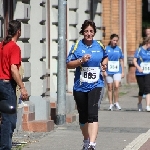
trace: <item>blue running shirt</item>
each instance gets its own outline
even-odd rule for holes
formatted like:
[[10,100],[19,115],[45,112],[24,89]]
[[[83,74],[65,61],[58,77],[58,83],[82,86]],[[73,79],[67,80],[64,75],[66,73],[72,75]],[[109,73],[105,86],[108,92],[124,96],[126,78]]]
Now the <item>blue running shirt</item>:
[[[80,40],[77,46],[76,50],[74,50],[74,47],[76,44],[72,46],[72,47],[68,55],[66,63],[67,62],[68,64],[68,62],[82,58],[85,54],[90,54],[91,56],[91,58],[86,62],[80,66],[76,68],[74,81],[74,85],[73,90],[78,91],[86,92],[90,91],[96,87],[104,87],[104,81],[102,76],[100,72],[100,70],[97,76],[98,80],[95,82],[88,82],[89,77],[90,78],[94,79],[95,78],[95,74],[91,75],[92,70],[95,68],[100,68],[100,64],[103,58],[108,56],[107,55],[106,51],[100,46],[100,44],[95,40],[94,39],[91,46],[84,45],[83,41],[81,40]],[[82,77],[81,74],[84,73],[84,77],[87,78],[87,83],[86,81],[82,82],[81,77]],[[86,72],[87,67],[89,70],[88,72]],[[89,73],[87,74],[85,73]]]
[[[109,65],[107,69],[107,74],[111,74],[122,73],[122,68],[120,63],[119,60],[124,58],[124,56],[121,49],[117,46],[113,47],[112,48],[109,44],[107,47],[106,45],[106,52],[108,55],[108,61],[109,61],[108,65]],[[113,69],[111,69],[112,66]],[[110,71],[109,69],[110,68]]]
[[[150,63],[150,49],[145,50],[145,48],[144,50],[142,46],[140,47],[135,51],[134,58],[137,58],[137,64],[140,66],[142,62],[149,63]],[[150,72],[148,73],[143,73],[142,71],[142,73],[138,71],[137,67],[135,73],[137,75],[141,75],[150,74]],[[148,67],[147,69],[149,70],[150,68]]]

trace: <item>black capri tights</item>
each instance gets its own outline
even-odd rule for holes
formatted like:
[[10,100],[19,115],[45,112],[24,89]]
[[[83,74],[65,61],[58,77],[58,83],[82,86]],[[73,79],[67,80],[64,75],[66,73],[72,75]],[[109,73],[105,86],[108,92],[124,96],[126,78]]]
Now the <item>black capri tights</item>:
[[80,124],[84,124],[88,122],[89,123],[98,122],[98,103],[100,96],[102,87],[98,87],[88,92],[74,91],[74,97],[76,102],[79,115],[79,120]]
[[143,96],[143,94],[150,94],[150,74],[146,74],[148,75],[136,75],[136,77],[139,89],[139,96]]

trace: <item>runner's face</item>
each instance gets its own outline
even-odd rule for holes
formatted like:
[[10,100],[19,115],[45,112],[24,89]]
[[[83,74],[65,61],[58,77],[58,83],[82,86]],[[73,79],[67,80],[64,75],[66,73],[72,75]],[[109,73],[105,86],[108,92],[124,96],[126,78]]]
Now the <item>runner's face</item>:
[[95,35],[93,27],[92,27],[89,25],[86,29],[85,27],[84,34],[84,39],[88,41],[94,40],[93,39],[94,35]]
[[150,37],[150,29],[146,29],[146,31],[145,32],[147,37]]
[[118,37],[114,37],[111,41],[111,45],[114,46],[116,46],[118,42],[119,38],[118,40]]

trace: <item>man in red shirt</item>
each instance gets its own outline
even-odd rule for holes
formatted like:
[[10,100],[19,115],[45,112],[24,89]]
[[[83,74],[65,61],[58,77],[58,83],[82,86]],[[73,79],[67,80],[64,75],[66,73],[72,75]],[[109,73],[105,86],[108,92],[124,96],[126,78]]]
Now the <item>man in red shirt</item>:
[[[0,43],[0,105],[1,103],[14,107],[16,110],[16,86],[18,85],[20,89],[21,95],[22,100],[27,100],[28,98],[28,94],[23,82],[19,73],[19,68],[21,64],[21,52],[19,47],[16,43],[21,34],[21,24],[18,20],[13,20],[9,22],[8,33],[7,37]],[[16,113],[12,114],[7,113],[7,109],[6,112],[1,112],[2,119],[0,127],[0,150],[11,150],[12,144],[12,135],[16,126],[16,121],[17,117]]]

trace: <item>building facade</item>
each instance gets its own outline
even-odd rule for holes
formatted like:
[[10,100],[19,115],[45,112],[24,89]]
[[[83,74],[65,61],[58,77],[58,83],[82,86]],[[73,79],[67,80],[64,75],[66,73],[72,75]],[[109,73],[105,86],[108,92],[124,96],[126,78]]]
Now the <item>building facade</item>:
[[138,47],[142,37],[142,0],[137,0],[133,1],[129,0],[103,0],[103,17],[102,15],[103,21],[103,25],[105,28],[105,36],[103,40],[103,41],[106,46],[109,41],[109,38],[112,33],[114,33],[118,34],[120,38],[119,40],[119,44],[121,47],[124,53],[124,66],[126,71],[126,75],[125,82],[131,83],[136,82],[135,75],[135,68],[133,64],[132,63],[133,56],[135,51]]
[[[18,130],[33,131],[51,131],[54,127],[54,119],[56,114],[57,100],[57,70],[58,48],[58,0],[0,0],[0,38],[2,39],[6,36],[8,23],[10,20],[15,19],[20,20],[22,24],[22,34],[18,42],[17,42],[21,49],[22,57],[22,66],[20,72],[22,76],[26,89],[27,88],[29,95],[29,101],[18,105],[18,113],[17,128]],[[102,5],[101,0],[93,0],[95,1],[87,0],[67,0],[67,10],[66,15],[67,19],[66,26],[66,41],[67,47],[66,51],[68,53],[72,45],[78,40],[82,38],[78,34],[80,30],[82,23],[87,19],[92,19],[95,21],[97,28],[97,32],[95,38],[97,40],[103,40],[102,15]],[[66,102],[66,121],[70,122],[76,117],[72,114],[75,109],[75,103],[72,94],[73,82],[74,74],[74,70],[67,70],[66,95],[67,95]],[[18,98],[20,93],[18,92]]]
[[[6,36],[8,22],[13,19],[21,20],[22,26],[22,34],[18,42],[21,49],[22,57],[22,66],[20,72],[22,75],[25,86],[27,88],[29,95],[29,101],[18,105],[18,115],[17,128],[18,130],[35,131],[39,132],[42,131],[51,131],[54,127],[54,121],[56,113],[57,103],[57,79],[58,39],[58,0],[0,0],[0,37],[1,39]],[[114,33],[118,34],[120,38],[119,41],[119,45],[121,46],[125,56],[124,65],[126,72],[126,77],[123,82],[136,82],[134,73],[135,69],[132,63],[133,55],[141,40],[142,34],[142,0],[133,0],[135,1],[127,0],[67,0],[67,10],[66,15],[67,19],[66,26],[66,46],[67,44],[66,52],[68,54],[72,45],[78,40],[82,38],[79,34],[82,24],[87,19],[92,19],[96,24],[97,32],[94,38],[102,41],[104,45],[108,44],[110,35]],[[75,117],[73,113],[76,107],[73,99],[72,92],[74,73],[74,69],[67,70],[66,93],[66,122],[72,122]],[[20,93],[18,92],[18,98]]]

